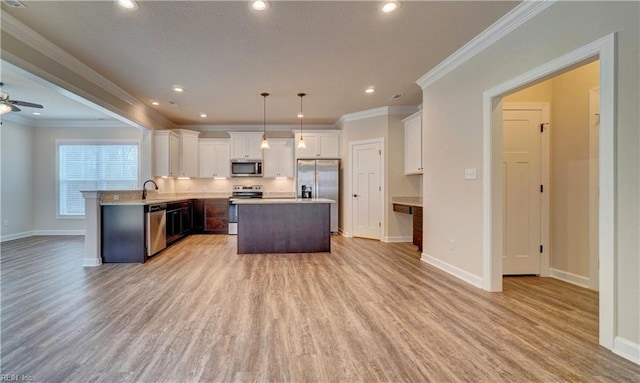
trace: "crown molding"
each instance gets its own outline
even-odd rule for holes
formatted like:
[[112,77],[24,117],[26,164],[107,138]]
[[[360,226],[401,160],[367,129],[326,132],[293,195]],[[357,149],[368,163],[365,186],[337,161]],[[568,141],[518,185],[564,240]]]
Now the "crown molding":
[[457,68],[523,24],[554,4],[558,0],[525,0],[497,21],[467,43],[415,82],[423,89],[432,84]]
[[[151,117],[160,124],[171,128],[174,124],[145,104],[70,54],[24,24],[17,19],[6,12],[2,12],[0,27],[3,31],[36,50],[40,53],[70,70],[85,79],[108,92],[117,98],[132,106],[135,109]],[[62,82],[66,82],[58,78]]]
[[117,120],[85,120],[79,119],[75,120],[65,119],[47,119],[45,120],[35,120],[33,126],[39,128],[132,128],[130,125]]
[[0,122],[8,121],[9,122],[18,124],[29,127],[34,127],[36,123],[35,119],[30,118],[23,116],[25,115],[20,115],[14,112],[12,112],[5,114],[1,115],[0,120]]
[[348,122],[371,118],[383,116],[402,114],[411,114],[420,110],[420,107],[416,105],[399,105],[397,106],[385,106],[343,115],[338,119],[334,125],[336,127],[340,127]]
[[[174,128],[194,130],[203,132],[207,131],[222,132],[262,132],[264,128],[263,125],[235,125],[229,124],[227,125],[179,125]],[[284,131],[299,130],[299,125],[291,124],[282,124],[278,125],[266,125],[266,131]],[[311,129],[327,130],[334,129],[333,125],[304,125],[304,130]]]

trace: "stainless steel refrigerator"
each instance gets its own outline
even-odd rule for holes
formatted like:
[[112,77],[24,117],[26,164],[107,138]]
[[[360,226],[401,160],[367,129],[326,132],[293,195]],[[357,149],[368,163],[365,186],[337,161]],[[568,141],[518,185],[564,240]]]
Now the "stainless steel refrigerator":
[[311,198],[326,198],[336,201],[331,206],[331,232],[335,234],[338,233],[339,191],[339,160],[335,159],[311,160],[298,159],[297,164],[297,183],[296,194],[298,198],[302,198],[303,185],[307,191],[311,187]]

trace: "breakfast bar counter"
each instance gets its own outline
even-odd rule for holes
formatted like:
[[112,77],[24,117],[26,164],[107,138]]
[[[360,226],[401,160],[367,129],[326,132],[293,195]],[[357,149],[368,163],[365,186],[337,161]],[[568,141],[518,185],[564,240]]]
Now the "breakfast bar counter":
[[330,252],[331,229],[330,224],[330,207],[335,201],[327,199],[245,199],[237,200],[238,210],[238,225],[237,248],[238,254],[285,253],[299,253]]

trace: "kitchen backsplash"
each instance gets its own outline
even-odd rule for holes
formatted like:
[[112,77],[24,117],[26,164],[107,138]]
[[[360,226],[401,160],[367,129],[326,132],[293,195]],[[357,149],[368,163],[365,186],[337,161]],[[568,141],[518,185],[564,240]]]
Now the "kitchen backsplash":
[[262,185],[264,195],[281,196],[293,195],[295,192],[295,184],[294,179],[277,179],[252,177],[242,178],[218,179],[186,179],[162,178],[158,177],[154,179],[159,187],[158,193],[162,194],[167,193],[231,193],[233,185]]

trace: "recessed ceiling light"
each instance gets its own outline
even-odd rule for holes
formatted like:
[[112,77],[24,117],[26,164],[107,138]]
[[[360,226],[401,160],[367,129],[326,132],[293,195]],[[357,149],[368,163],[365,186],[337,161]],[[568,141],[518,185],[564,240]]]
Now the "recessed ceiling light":
[[202,118],[206,118],[207,116],[207,114],[203,113],[201,113],[200,116]]
[[152,101],[151,104],[155,106],[158,106],[160,103],[157,101]]
[[392,1],[385,1],[382,6],[381,10],[385,13],[389,13],[394,11],[400,8],[400,2],[391,0]]
[[259,11],[263,11],[268,9],[270,8],[270,4],[268,1],[264,0],[255,0],[250,3],[252,9]]
[[373,86],[369,86],[369,87],[365,89],[365,93],[370,94],[374,93],[375,91],[375,87]]
[[184,88],[180,86],[176,85],[174,85],[173,88],[174,91],[180,93],[184,92]]
[[302,118],[305,116],[301,113],[298,113],[297,116],[298,118]]
[[125,10],[130,10],[132,11],[137,9],[138,7],[138,5],[136,1],[134,0],[115,0],[118,5],[122,8],[127,9]]
[[36,112],[32,112],[33,115],[40,116],[41,114],[42,113]]

